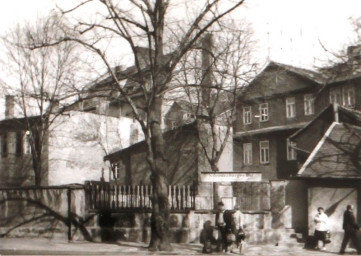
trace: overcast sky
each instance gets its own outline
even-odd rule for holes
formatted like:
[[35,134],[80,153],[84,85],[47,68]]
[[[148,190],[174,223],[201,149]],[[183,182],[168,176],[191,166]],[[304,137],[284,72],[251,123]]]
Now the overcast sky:
[[[241,13],[246,15],[248,20],[252,22],[254,31],[260,43],[260,55],[264,60],[268,56],[273,60],[298,66],[311,67],[315,64],[318,64],[317,59],[325,59],[323,49],[320,47],[319,40],[329,49],[334,51],[342,49],[352,38],[352,27],[349,18],[360,16],[361,4],[361,0],[250,0],[246,1],[247,7],[246,11]],[[38,16],[46,15],[51,9],[55,7],[55,2],[61,3],[61,5],[72,3],[75,1],[67,0],[14,0],[5,2],[0,9],[0,34],[18,22],[30,22]]]

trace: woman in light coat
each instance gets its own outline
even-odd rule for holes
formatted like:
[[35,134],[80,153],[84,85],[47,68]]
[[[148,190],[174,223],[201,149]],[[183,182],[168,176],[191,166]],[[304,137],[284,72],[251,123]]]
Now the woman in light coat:
[[[314,219],[315,223],[315,232],[314,236],[317,244],[315,249],[320,250],[324,250],[327,248],[325,247],[326,233],[327,233],[329,229],[328,224],[329,226],[329,221],[328,217],[324,212],[324,208],[320,207],[316,210],[319,210]],[[322,243],[322,245],[320,245],[320,240]]]

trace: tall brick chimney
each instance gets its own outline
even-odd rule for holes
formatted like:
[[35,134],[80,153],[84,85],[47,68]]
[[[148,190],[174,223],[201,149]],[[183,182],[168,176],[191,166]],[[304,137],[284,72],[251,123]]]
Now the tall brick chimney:
[[201,85],[201,100],[203,105],[208,106],[210,102],[210,94],[211,90],[209,87],[212,83],[212,58],[213,38],[212,34],[208,33],[209,34],[206,34],[202,41],[202,77],[203,79]]
[[10,95],[6,95],[5,98],[5,118],[8,119],[13,118],[14,116],[14,105],[15,107],[14,100],[14,96]]
[[352,70],[353,75],[354,74],[359,73],[361,72],[361,45],[354,45],[356,46],[351,46],[347,48],[348,62],[348,64]]

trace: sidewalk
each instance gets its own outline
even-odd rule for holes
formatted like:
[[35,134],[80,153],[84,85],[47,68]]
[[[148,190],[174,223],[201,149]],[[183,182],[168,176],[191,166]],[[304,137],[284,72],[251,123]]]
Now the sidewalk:
[[[20,238],[2,238],[0,241],[0,255],[135,255],[202,255],[202,244],[173,244],[174,251],[170,252],[150,252],[147,248],[147,244],[141,243],[122,242],[114,244],[98,243],[94,243],[83,241],[78,241],[70,242],[57,240]],[[321,255],[325,256],[330,255],[337,255],[338,250],[332,249],[325,251],[316,251],[303,249],[301,244],[293,247],[282,245],[278,246],[272,245],[248,245],[242,255],[263,255],[272,256],[301,255],[309,256],[314,255]],[[345,255],[356,255],[356,253],[353,249],[349,249],[349,254]],[[212,255],[223,255],[219,253],[212,253]],[[237,255],[235,254],[227,253],[230,255]]]

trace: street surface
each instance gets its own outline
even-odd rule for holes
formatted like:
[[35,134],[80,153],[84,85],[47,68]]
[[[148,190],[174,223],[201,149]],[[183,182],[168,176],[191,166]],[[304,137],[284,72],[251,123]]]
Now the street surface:
[[[69,242],[62,240],[58,240],[19,238],[2,238],[0,241],[0,255],[135,255],[202,255],[202,244],[173,244],[174,250],[170,252],[149,252],[147,248],[147,244],[141,243],[120,242],[111,244],[103,243],[93,243],[82,241]],[[308,250],[303,248],[301,244],[290,246],[280,244],[279,246],[273,245],[247,245],[243,255],[247,255],[251,256],[256,255],[278,256],[295,255],[302,255],[306,256],[317,255],[323,256],[332,255],[338,255],[338,246],[334,245],[325,251]],[[347,253],[344,255],[356,255],[356,251],[353,249],[347,249]],[[213,253],[210,255],[235,255],[237,254],[225,253]]]

